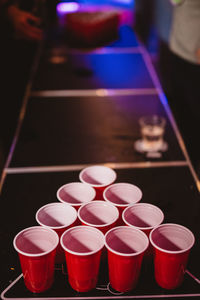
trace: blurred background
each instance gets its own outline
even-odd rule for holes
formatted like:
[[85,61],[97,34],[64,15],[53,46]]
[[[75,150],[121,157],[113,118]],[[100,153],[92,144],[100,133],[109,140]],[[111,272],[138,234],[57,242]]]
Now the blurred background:
[[[10,4],[17,4],[20,9],[31,13],[40,18],[41,22],[38,26],[44,31],[43,40],[53,39],[58,43],[58,32],[61,36],[63,32],[56,29],[58,24],[65,25],[65,16],[68,15],[68,35],[65,37],[69,47],[100,47],[116,37],[115,27],[113,26],[111,30],[107,29],[107,41],[102,39],[100,44],[95,33],[95,27],[99,21],[97,16],[89,20],[85,15],[85,23],[89,22],[90,26],[86,27],[87,34],[74,24],[80,21],[80,17],[69,17],[69,15],[82,11],[86,12],[91,10],[104,12],[104,19],[107,12],[106,20],[113,20],[108,24],[113,24],[117,14],[118,20],[121,26],[125,25],[131,28],[140,42],[147,50],[157,73],[170,106],[191,155],[194,159],[194,163],[198,165],[198,157],[199,147],[195,141],[191,145],[191,128],[188,129],[187,113],[185,118],[180,113],[182,109],[174,100],[174,95],[172,91],[172,69],[171,52],[169,48],[169,40],[174,6],[170,0],[73,0],[69,1],[47,0],[22,0],[14,1],[0,0],[0,3],[8,3],[5,10],[1,9],[1,15],[5,14],[5,18],[1,18],[1,36],[2,40],[0,52],[1,76],[2,80],[1,87],[0,130],[0,165],[2,169],[8,155],[15,132],[23,99],[25,95],[28,81],[31,75],[31,71],[33,67],[34,58],[41,41],[20,38],[16,33],[10,17],[8,19],[6,10]],[[78,36],[70,36],[72,27]],[[79,40],[80,44],[72,43],[76,41]],[[85,41],[80,39],[85,37]],[[196,2],[196,0],[192,0],[191,2]]]

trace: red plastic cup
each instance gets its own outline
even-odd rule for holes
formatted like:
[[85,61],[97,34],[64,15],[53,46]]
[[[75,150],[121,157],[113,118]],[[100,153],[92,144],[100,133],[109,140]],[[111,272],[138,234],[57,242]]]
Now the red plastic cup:
[[149,235],[151,230],[156,227],[162,223],[164,219],[164,215],[161,209],[154,205],[147,203],[138,203],[128,206],[122,213],[122,217],[123,221],[126,225],[135,227],[143,231],[148,237]]
[[100,230],[104,234],[113,227],[115,226],[117,221],[119,217],[119,212],[117,208],[113,205],[110,203],[104,201],[98,200],[94,200],[93,202],[87,203],[81,206],[78,211],[78,217],[82,224],[83,225],[91,226],[96,228]]
[[131,204],[134,204],[140,201],[142,197],[142,192],[138,186],[128,183],[116,183],[109,186],[104,190],[103,195],[104,200],[105,200],[111,203],[117,207],[119,211],[119,222],[120,226],[123,222],[122,221],[122,214],[123,210]]
[[60,202],[67,203],[71,205],[78,210],[79,207],[83,204],[91,201],[94,200],[96,193],[94,188],[87,184],[80,182],[74,182],[63,185],[59,188],[57,192],[57,197]]
[[79,175],[79,178],[81,182],[86,183],[90,185],[95,189],[96,193],[95,201],[96,200],[103,200],[103,192],[106,187],[110,185],[116,180],[117,176],[116,172],[111,168],[105,166],[95,165],[94,166],[90,166],[82,170]]
[[105,245],[108,251],[108,260],[109,278],[111,286],[117,291],[122,292],[126,292],[131,290],[135,288],[137,284],[141,269],[142,262],[144,254],[149,244],[149,240],[145,233],[138,229],[132,227],[124,226],[118,226],[120,227],[115,227],[108,231],[105,235]]
[[[164,219],[164,215],[161,209],[154,205],[147,203],[137,203],[127,207],[122,213],[122,219],[124,223],[128,226],[132,226],[141,230],[149,237],[149,235],[152,229],[156,227],[162,223]],[[149,246],[145,253],[145,258],[147,259],[151,259],[152,261],[153,248],[151,244],[149,244]]]
[[[58,234],[59,238],[65,230],[75,225],[77,220],[77,212],[75,208],[65,203],[59,203],[54,202],[56,203],[50,203],[40,208],[36,213],[36,221],[37,221],[39,225],[47,227],[52,229]],[[56,254],[55,263],[59,264],[64,262],[65,261],[65,257],[64,252],[60,244],[61,243],[59,243],[56,250]]]
[[98,280],[99,268],[102,249],[104,246],[104,236],[102,232],[94,227],[86,226],[76,226],[69,229],[64,232],[61,237],[61,244],[65,252],[67,269],[68,273],[68,280],[70,284],[73,289],[79,292],[86,292],[95,288]]
[[35,226],[24,229],[15,236],[13,243],[15,249],[18,253],[19,257],[25,285],[31,292],[36,293],[40,293],[48,289],[52,286],[54,279],[54,270],[56,249],[59,242],[59,238],[56,232],[48,228],[40,226]]
[[193,233],[188,229],[181,225],[169,223],[167,224],[162,224],[152,230],[149,236],[151,244],[153,245],[155,254],[154,259],[154,268],[155,278],[158,285],[165,289],[174,289],[178,287],[183,281],[190,250],[194,244],[195,240]]

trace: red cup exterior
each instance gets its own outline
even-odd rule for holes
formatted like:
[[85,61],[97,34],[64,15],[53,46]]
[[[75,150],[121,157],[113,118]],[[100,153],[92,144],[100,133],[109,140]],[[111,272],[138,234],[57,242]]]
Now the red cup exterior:
[[135,288],[137,284],[140,273],[143,256],[143,253],[139,254],[136,256],[120,256],[110,251],[108,251],[108,258],[109,274],[109,278],[111,286],[117,291],[122,292],[126,292],[131,290]]
[[[36,213],[36,219],[40,226],[52,228],[51,229],[56,232],[59,238],[59,242],[56,249],[55,263],[57,264],[61,264],[61,263],[65,262],[65,256],[63,248],[61,246],[60,242],[60,238],[63,232],[68,229],[74,226],[78,225],[78,220],[77,213],[74,222],[67,226],[58,227],[54,226],[52,227],[45,224],[47,223],[42,222]],[[58,203],[55,203],[59,205],[60,205],[59,201]],[[53,202],[52,205],[54,204]],[[64,204],[67,205],[69,204]]]
[[[117,208],[113,205],[104,201],[105,200],[95,200],[91,203],[89,203],[82,206],[78,212],[78,218],[83,226],[88,226],[93,227],[99,230],[105,235],[107,231],[108,231],[114,227],[118,224],[119,213]],[[106,213],[110,213],[109,218],[104,220],[102,218],[102,222],[99,223],[95,218],[97,217],[97,220],[100,214],[102,214],[102,216],[106,214]],[[90,208],[87,217],[87,214],[84,214],[84,212],[85,206],[87,211],[87,206],[92,207],[93,205],[93,209],[96,205],[96,211],[90,213]],[[88,220],[88,217],[91,213],[94,218],[95,219],[89,218]],[[104,207],[104,210],[101,210],[102,207]],[[110,211],[110,209],[114,210],[115,211]]]
[[55,258],[56,253],[56,249],[55,248],[52,252],[42,256],[38,257],[32,257],[24,255],[20,253],[18,254],[20,260],[22,272],[24,277],[24,281],[25,285],[31,292],[36,293],[40,293],[45,291],[49,289],[51,286],[54,280]]
[[[78,210],[82,204],[92,201],[95,199],[96,192],[93,186],[90,185],[83,182],[70,182],[72,183],[68,183],[60,187],[57,191],[56,196],[57,194],[57,199],[61,202],[66,203],[72,206],[78,211]],[[77,198],[76,191],[79,191],[79,197],[81,192],[82,199],[77,199],[77,201],[74,201],[73,197]],[[68,196],[68,192],[65,191],[65,189],[70,189],[71,191]],[[74,196],[70,195],[73,191],[75,192],[75,195]],[[81,189],[80,191],[78,190]],[[68,198],[69,196],[69,200]]]
[[76,226],[69,229],[64,232],[61,237],[61,244],[65,252],[66,263],[67,267],[68,280],[72,288],[78,292],[86,292],[91,290],[96,287],[99,271],[101,256],[104,245],[104,236],[101,231],[93,227],[85,226]]
[[[144,254],[144,258],[146,262],[147,261],[148,263],[148,261],[153,259],[153,247],[149,242],[149,245]],[[149,235],[152,229],[139,229],[141,230],[146,234],[149,239]],[[123,225],[127,226],[131,226],[127,224],[124,224],[123,219],[122,218]]]
[[68,273],[68,280],[72,288],[78,292],[86,292],[91,290],[95,288],[98,280],[98,276],[100,263],[101,254],[102,250],[101,250],[97,252],[97,253],[85,256],[78,256],[74,254],[67,252],[65,252],[66,261]]
[[[81,182],[91,185],[95,190],[96,192],[95,199],[93,200],[104,200],[103,194],[104,190],[116,180],[117,176],[116,172],[112,169],[111,168],[99,165],[93,165],[82,170],[79,175],[79,178]],[[95,177],[99,175],[98,174],[100,171],[100,177],[102,177],[100,181],[104,178],[103,182],[96,183],[95,180],[96,180]],[[94,180],[87,178],[91,176]],[[105,174],[102,174],[102,170],[104,170],[103,173]],[[91,169],[92,170],[94,171],[91,172]],[[88,174],[89,176],[86,175]],[[93,177],[94,175],[94,179]]]
[[125,226],[118,226],[120,227],[115,227],[105,234],[105,245],[107,249],[108,256],[108,260],[109,280],[112,288],[119,292],[127,292],[135,288],[137,284],[141,270],[142,263],[145,252],[149,244],[149,241],[147,237],[143,232],[138,229],[133,228]]
[[178,224],[169,223],[167,224],[162,224],[152,230],[149,237],[151,243],[154,249],[154,272],[156,281],[162,288],[169,289],[174,289],[180,286],[183,281],[189,256],[190,250],[193,246],[195,242],[195,238],[193,234],[190,230],[183,226]]
[[60,229],[52,229],[58,234],[59,238],[59,243],[56,249],[56,253],[55,262],[56,264],[60,264],[64,262],[65,262],[65,254],[63,248],[61,246],[60,242],[60,238],[63,233],[65,230],[70,228],[76,225],[77,225],[78,219],[76,219],[75,222],[67,227]]
[[[154,251],[153,247],[151,243],[149,243],[149,245],[145,252],[144,257],[145,261],[152,261],[154,256]],[[149,238],[150,233],[152,229],[144,229],[146,230],[142,230],[147,236]]]
[[[131,203],[134,204],[140,201],[142,197],[142,191],[136,186],[132,184],[128,183],[114,183],[106,187],[103,193],[103,199],[106,201],[110,202],[118,208],[119,214],[118,226],[120,226],[124,225],[124,222],[122,216],[123,211],[128,207]],[[132,190],[132,195],[128,194],[129,202],[127,199],[126,204],[122,197],[122,201],[119,199],[121,195],[120,196],[117,194],[121,194],[123,191],[123,198],[125,194],[126,195],[127,188]]]
[[103,195],[103,193],[106,187],[107,189],[108,186],[109,185],[102,187],[97,187],[95,186],[94,188],[96,192],[96,195],[94,200],[104,200]]
[[154,270],[156,282],[163,288],[166,289],[174,289],[181,285],[183,281],[187,263],[189,254],[189,250],[186,252],[177,254],[167,253],[163,252],[158,249],[154,249],[154,256],[155,254],[154,261]]
[[34,227],[27,228],[18,233],[15,237],[13,241],[13,245],[18,254],[23,275],[25,285],[31,292],[36,293],[40,293],[45,291],[50,288],[54,280],[55,261],[56,249],[59,242],[59,238],[56,232],[51,229],[40,226],[32,226]]
[[118,208],[119,214],[118,224],[117,225],[119,226],[124,225],[123,219],[122,218],[122,214],[124,210],[126,207],[127,206],[115,206]]
[[104,234],[108,231],[114,227],[118,224],[118,220],[117,220],[111,224],[103,226],[99,227],[101,226],[95,226],[94,224],[94,226],[90,224],[91,225],[86,224],[88,223],[81,222],[81,225],[85,226],[89,226],[97,228],[98,229]]

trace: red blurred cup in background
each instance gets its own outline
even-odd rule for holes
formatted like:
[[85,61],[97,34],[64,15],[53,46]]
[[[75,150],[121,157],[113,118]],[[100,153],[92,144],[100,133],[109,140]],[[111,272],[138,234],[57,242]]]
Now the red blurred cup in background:
[[[75,208],[65,203],[56,202],[54,203],[50,203],[40,208],[36,213],[36,221],[37,221],[39,225],[51,228],[52,229],[58,234],[59,238],[65,230],[75,225],[77,220],[77,212]],[[61,243],[59,243],[56,250],[56,254],[55,263],[59,264],[64,262],[65,261],[65,257],[64,252],[60,244]]]
[[90,166],[82,170],[79,175],[79,178],[81,182],[86,183],[90,185],[94,188],[96,192],[96,196],[95,199],[98,200],[103,200],[103,192],[105,188],[111,184],[116,180],[117,176],[116,172],[111,168],[105,166],[97,165],[93,165],[95,166]]
[[188,229],[181,225],[169,223],[167,224],[162,224],[152,230],[149,236],[151,244],[153,245],[154,251],[154,270],[156,282],[164,289],[174,289],[178,287],[182,282],[184,278],[184,273],[185,273],[190,250],[194,244],[195,240],[193,233]]
[[59,238],[56,232],[48,228],[40,226],[33,226],[25,229],[19,232],[15,237],[13,241],[14,248],[18,253],[19,257],[25,285],[31,292],[35,293],[39,293],[43,292],[51,287],[53,283],[54,279],[54,275],[55,259],[56,249],[59,242]]
[[94,200],[96,193],[94,188],[87,184],[80,182],[71,182],[60,187],[57,192],[57,198],[60,202],[67,203],[71,205],[78,210],[79,207],[83,204],[91,201]]
[[145,233],[138,229],[132,227],[124,226],[118,226],[120,227],[115,227],[108,231],[105,235],[105,245],[108,251],[108,258],[109,278],[111,286],[117,291],[122,292],[126,292],[131,290],[135,288],[137,284],[141,269],[142,262],[144,254],[149,244],[149,240]]
[[117,208],[113,205],[110,203],[104,201],[98,200],[94,200],[94,201],[83,205],[79,208],[78,213],[78,217],[82,224],[85,225],[94,227],[98,229],[103,233],[105,234],[108,230],[115,226],[116,223],[119,217],[119,213]]
[[86,292],[91,290],[96,287],[99,272],[100,262],[102,250],[104,246],[104,236],[102,232],[94,227],[86,226],[76,226],[69,229],[64,232],[61,237],[61,245],[65,252],[66,261],[68,276],[68,280],[70,284],[73,289],[79,292]]
[[134,204],[140,201],[142,197],[142,192],[138,186],[128,183],[116,183],[109,186],[104,190],[103,195],[104,200],[105,200],[111,203],[117,207],[119,211],[119,224],[123,226],[122,218],[122,214],[123,210],[131,204]]

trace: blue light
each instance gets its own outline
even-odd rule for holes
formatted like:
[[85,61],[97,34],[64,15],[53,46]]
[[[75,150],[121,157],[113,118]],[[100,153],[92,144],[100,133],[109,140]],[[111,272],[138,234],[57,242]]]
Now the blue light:
[[134,6],[134,1],[136,0],[79,0],[79,2],[83,4],[100,5],[110,5],[122,7],[131,8]]
[[[149,81],[148,72],[144,73],[144,69],[143,62],[139,54],[134,55],[130,54],[105,54],[107,55],[97,57],[96,55],[89,56],[89,63],[91,67],[94,71],[96,76],[99,80],[101,85],[106,87],[119,88],[119,87],[124,88],[128,88],[133,85],[141,87],[141,86],[148,85]],[[150,83],[151,86],[151,80]]]

